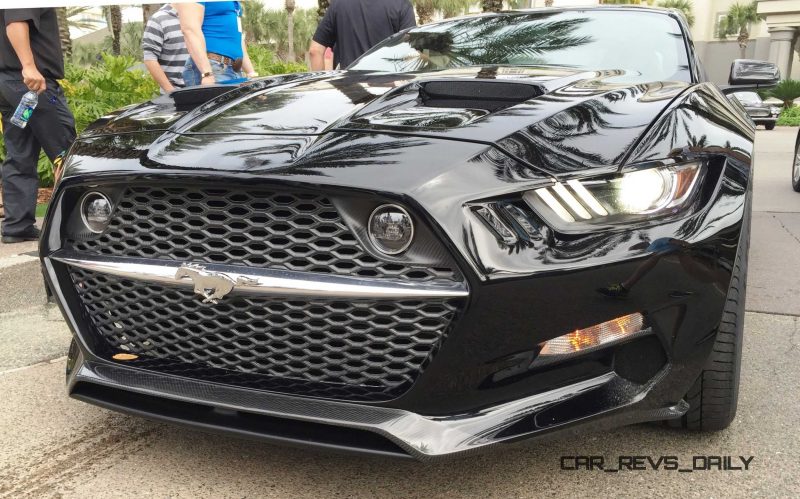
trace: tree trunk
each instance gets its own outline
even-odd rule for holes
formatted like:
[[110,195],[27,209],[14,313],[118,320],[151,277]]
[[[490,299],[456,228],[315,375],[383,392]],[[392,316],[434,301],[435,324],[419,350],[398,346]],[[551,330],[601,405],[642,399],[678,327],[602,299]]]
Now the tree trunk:
[[59,32],[59,36],[61,45],[62,53],[65,59],[68,59],[72,53],[72,43],[69,28],[67,14],[67,10],[64,6],[56,9]]
[[739,34],[737,38],[737,41],[740,47],[741,58],[744,59],[746,58],[746,50],[749,38],[749,34],[746,28],[743,25],[740,30]]
[[121,47],[120,45],[121,41],[122,17],[120,5],[113,5],[109,7],[109,15],[111,24],[110,29],[112,37],[112,52],[115,56],[119,56],[121,51]]
[[152,15],[160,8],[160,4],[142,4],[143,24],[145,27],[147,23]]
[[324,16],[329,6],[330,2],[329,0],[318,0],[318,18],[321,20]]
[[483,12],[500,12],[503,8],[503,0],[482,0],[482,8]]
[[418,2],[416,6],[416,10],[420,26],[421,25],[429,23],[433,21],[434,9],[430,3],[426,2]]
[[285,8],[287,12],[287,37],[288,49],[287,56],[289,61],[296,62],[296,56],[294,48],[294,21],[293,14],[295,10],[295,0],[285,0]]

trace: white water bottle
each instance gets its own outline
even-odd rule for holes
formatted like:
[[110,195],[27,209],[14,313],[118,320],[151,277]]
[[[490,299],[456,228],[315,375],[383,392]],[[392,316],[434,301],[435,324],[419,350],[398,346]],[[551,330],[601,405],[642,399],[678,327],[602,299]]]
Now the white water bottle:
[[21,128],[25,128],[27,125],[30,118],[38,103],[38,94],[34,91],[29,91],[24,94],[18,106],[10,120],[11,123]]

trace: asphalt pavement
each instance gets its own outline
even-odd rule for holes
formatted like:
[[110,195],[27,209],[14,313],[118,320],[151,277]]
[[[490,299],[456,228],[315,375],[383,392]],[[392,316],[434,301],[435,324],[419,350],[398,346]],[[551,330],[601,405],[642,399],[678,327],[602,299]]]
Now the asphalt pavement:
[[[113,413],[69,399],[64,390],[64,372],[69,333],[58,312],[44,305],[44,295],[33,243],[0,246],[0,497],[232,497],[598,497],[800,497],[800,342],[800,194],[791,191],[790,171],[797,128],[758,131],[753,222],[740,402],[736,420],[728,430],[711,434],[686,433],[646,423],[606,432],[568,437],[463,459],[430,464],[332,454],[272,446],[187,430]],[[576,463],[570,456],[604,456],[606,468],[615,468],[621,458],[627,463],[649,463],[647,471],[627,470],[616,472],[561,469],[562,460],[569,468]],[[653,470],[660,456],[673,456],[687,469],[720,462],[709,470],[688,473],[665,469],[663,459],[658,470]],[[743,467],[741,456],[750,460],[747,469],[717,469]]]

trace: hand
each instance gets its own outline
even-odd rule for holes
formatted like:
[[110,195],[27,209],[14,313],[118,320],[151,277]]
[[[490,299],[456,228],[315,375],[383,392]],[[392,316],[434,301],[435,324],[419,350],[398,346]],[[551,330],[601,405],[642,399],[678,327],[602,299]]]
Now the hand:
[[168,94],[174,91],[175,89],[175,87],[173,85],[169,84],[161,88],[163,89],[164,93]]
[[34,91],[40,94],[46,90],[46,83],[45,79],[35,66],[30,66],[22,68],[22,73],[23,81],[29,90]]
[[201,81],[201,85],[211,85],[216,83],[216,80],[214,75],[210,75],[210,76],[203,77]]

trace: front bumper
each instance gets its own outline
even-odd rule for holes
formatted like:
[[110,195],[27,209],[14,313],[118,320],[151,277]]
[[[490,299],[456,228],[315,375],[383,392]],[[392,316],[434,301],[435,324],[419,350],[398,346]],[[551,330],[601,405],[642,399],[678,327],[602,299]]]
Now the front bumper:
[[[471,413],[448,416],[427,416],[392,408],[360,405],[330,400],[317,400],[244,389],[133,369],[92,357],[74,345],[69,361],[68,386],[71,397],[104,407],[152,419],[185,425],[202,430],[220,432],[282,444],[319,447],[333,450],[426,460],[476,451],[492,444],[514,441],[578,425],[596,425],[604,422],[616,425],[659,419],[678,418],[688,410],[688,404],[683,401],[664,407],[647,407],[642,401],[665,372],[661,373],[652,383],[640,385],[610,373],[557,389]],[[570,407],[567,419],[564,409]]]
[[774,124],[777,122],[778,118],[777,116],[770,116],[768,117],[752,117],[753,121],[756,125],[761,125]]
[[[77,338],[70,360],[68,386],[73,397],[102,406],[147,417],[276,442],[422,459],[465,453],[489,446],[564,431],[680,417],[688,408],[683,397],[704,366],[716,335],[745,210],[746,171],[726,167],[719,183],[709,194],[708,208],[689,219],[663,225],[576,239],[538,240],[512,253],[472,225],[463,229],[460,211],[448,209],[430,216],[433,230],[440,224],[448,234],[471,234],[472,238],[442,238],[466,275],[470,297],[434,359],[408,390],[398,397],[367,403],[291,395],[136,368],[100,355],[86,340],[93,336],[68,271],[71,262],[56,260],[61,242],[52,227],[60,227],[58,205],[65,188],[80,186],[81,178],[63,186],[49,215],[41,254],[49,285]],[[531,368],[539,344],[558,335],[638,311],[646,316],[654,334],[547,368]],[[637,291],[625,300],[611,300],[597,293],[599,287],[627,279],[654,256],[640,242],[679,236],[693,247],[680,258],[676,254],[660,257]]]

